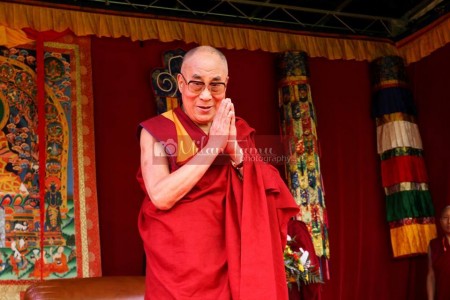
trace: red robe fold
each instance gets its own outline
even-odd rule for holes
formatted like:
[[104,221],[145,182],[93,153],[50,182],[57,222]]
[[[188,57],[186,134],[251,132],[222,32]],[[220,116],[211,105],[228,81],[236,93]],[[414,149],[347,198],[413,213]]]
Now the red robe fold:
[[[294,216],[298,209],[290,193],[274,167],[261,162],[258,154],[251,151],[244,155],[244,175],[241,181],[226,155],[219,156],[203,177],[189,193],[168,211],[162,211],[155,208],[147,195],[140,212],[139,227],[147,258],[146,277],[146,299],[196,299],[200,300],[213,299],[288,299],[282,254],[286,240],[287,223],[290,217]],[[200,149],[207,142],[207,135],[188,118],[180,108],[141,123],[141,127],[145,129],[159,141],[167,144],[167,140],[178,146],[189,139]],[[254,132],[243,119],[236,119],[237,138],[241,147],[247,149],[254,148],[253,136]],[[182,166],[187,160],[180,158],[183,154],[179,146],[178,152],[168,158],[171,172]],[[140,171],[137,177],[144,191],[146,191]],[[183,132],[188,134],[189,138],[183,137]]]

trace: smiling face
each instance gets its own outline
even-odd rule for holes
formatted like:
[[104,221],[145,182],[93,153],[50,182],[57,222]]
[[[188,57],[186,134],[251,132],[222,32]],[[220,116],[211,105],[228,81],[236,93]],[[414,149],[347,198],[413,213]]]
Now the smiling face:
[[[223,92],[211,94],[208,88],[211,83],[218,82],[222,82],[227,83],[228,79],[228,72],[226,60],[209,47],[201,47],[193,53],[185,58],[181,70],[182,75],[178,74],[177,80],[179,89],[182,95],[183,109],[190,119],[207,133],[218,108],[221,102],[225,97],[226,88]],[[205,89],[200,93],[192,92],[189,88],[187,83],[191,81],[199,81],[205,83]]]

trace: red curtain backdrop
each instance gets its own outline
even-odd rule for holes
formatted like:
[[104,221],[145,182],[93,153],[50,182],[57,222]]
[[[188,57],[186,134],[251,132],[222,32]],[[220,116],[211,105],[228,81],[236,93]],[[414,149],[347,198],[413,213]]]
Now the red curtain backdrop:
[[[368,62],[361,62],[310,58],[311,88],[316,107],[318,132],[320,138],[322,170],[329,221],[330,249],[330,279],[323,287],[323,299],[425,299],[426,256],[393,259],[390,247],[388,226],[385,216],[384,196],[380,180],[379,158],[376,153],[375,121],[370,117],[371,91]],[[92,59],[95,112],[96,158],[103,275],[143,275],[143,249],[137,229],[137,217],[143,196],[134,177],[139,164],[139,146],[136,129],[139,122],[155,114],[155,106],[150,82],[151,70],[162,66],[162,52],[177,48],[189,49],[194,47],[181,42],[163,43],[158,41],[132,42],[127,39],[92,38]],[[442,208],[448,195],[449,164],[445,154],[449,142],[445,115],[450,105],[444,86],[450,86],[450,77],[444,74],[445,66],[439,59],[445,60],[450,50],[438,53],[411,66],[419,113],[419,120],[430,179],[430,189],[437,209]],[[235,103],[237,114],[245,119],[256,129],[259,136],[272,137],[279,133],[276,89],[275,54],[259,51],[235,50],[222,50],[229,60],[230,80],[227,94]]]
[[[418,113],[418,123],[421,133],[424,150],[424,157],[429,178],[429,186],[437,216],[446,205],[450,205],[450,157],[449,153],[450,141],[450,119],[449,115],[450,111],[450,78],[449,74],[450,66],[450,44],[434,52],[433,54],[416,63],[410,65],[408,69]],[[441,233],[439,225],[437,233]]]
[[425,257],[396,260],[392,258],[389,237],[389,229],[385,216],[384,194],[382,189],[378,155],[376,151],[376,138],[375,121],[370,117],[371,89],[369,78],[369,67],[367,62],[343,61],[331,61],[324,59],[310,59],[311,86],[318,118],[317,123],[322,149],[322,170],[329,217],[330,252],[331,250],[330,266],[331,280],[324,285],[324,299],[425,299],[425,281],[426,261]]

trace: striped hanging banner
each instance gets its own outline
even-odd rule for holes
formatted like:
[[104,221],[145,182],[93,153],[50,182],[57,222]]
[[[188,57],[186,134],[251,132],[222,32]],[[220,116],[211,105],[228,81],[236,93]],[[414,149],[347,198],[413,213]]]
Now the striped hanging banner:
[[430,240],[436,236],[436,230],[433,205],[428,187],[428,179],[424,161],[422,143],[416,119],[416,111],[412,95],[408,86],[403,59],[397,56],[385,56],[374,60],[371,64],[374,89],[372,109],[377,128],[377,151],[381,159],[381,175],[386,197],[387,220],[390,226],[391,243],[394,257],[401,257],[427,253],[428,244]]
[[[309,80],[309,74],[307,66],[307,54],[303,52],[287,52],[279,55],[278,72],[279,78],[278,92],[281,132],[289,160],[286,165],[286,177],[288,181],[288,185],[300,209],[297,219],[305,223],[311,235],[315,251],[318,257],[323,259],[326,263],[330,255],[329,249],[327,213],[324,198],[324,192],[320,167],[318,140],[316,129],[316,117],[311,95]],[[321,268],[325,273],[325,278],[329,278],[326,265]]]

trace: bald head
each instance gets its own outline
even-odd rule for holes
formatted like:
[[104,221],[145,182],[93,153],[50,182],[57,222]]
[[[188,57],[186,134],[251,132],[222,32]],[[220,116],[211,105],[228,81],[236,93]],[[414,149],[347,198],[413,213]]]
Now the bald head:
[[228,67],[226,58],[222,52],[215,48],[210,46],[199,46],[190,50],[184,55],[181,70],[183,72],[185,66],[190,63],[191,60],[198,58],[204,55],[211,55],[216,56],[221,59],[220,60],[223,65],[222,67],[226,70],[226,73],[228,73]]

